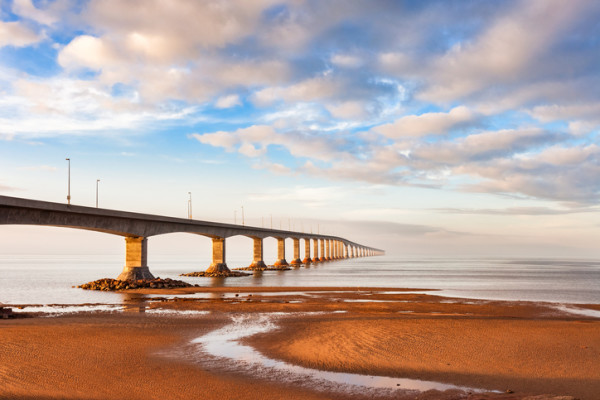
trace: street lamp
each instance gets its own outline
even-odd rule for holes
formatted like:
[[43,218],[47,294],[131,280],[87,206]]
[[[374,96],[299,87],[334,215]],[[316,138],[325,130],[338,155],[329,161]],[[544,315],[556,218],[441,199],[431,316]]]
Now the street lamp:
[[70,204],[71,197],[70,192],[70,158],[66,158],[66,161],[68,161],[68,191],[67,200],[69,206]]
[[192,219],[192,196],[191,192],[188,192],[189,196],[188,205],[188,218],[191,219]]
[[96,208],[98,208],[98,188],[100,180],[101,179],[97,179],[96,182]]
[[242,223],[243,227],[245,225],[244,212],[244,208],[245,207],[241,206],[242,216]]

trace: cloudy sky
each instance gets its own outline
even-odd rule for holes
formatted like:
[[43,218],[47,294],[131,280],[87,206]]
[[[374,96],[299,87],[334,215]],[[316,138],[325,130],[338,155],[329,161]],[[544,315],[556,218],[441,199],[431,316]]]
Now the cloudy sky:
[[[398,254],[598,257],[600,233],[600,3],[594,0],[454,1],[377,1],[243,0],[235,1],[131,0],[0,0],[0,195],[66,202],[68,156],[71,160],[72,203],[94,206],[97,178],[101,207],[186,217],[188,192],[192,193],[194,218],[240,223],[243,205],[246,223],[321,232],[339,235]],[[0,236],[8,247],[41,229],[3,227]],[[55,238],[74,234],[60,231]]]

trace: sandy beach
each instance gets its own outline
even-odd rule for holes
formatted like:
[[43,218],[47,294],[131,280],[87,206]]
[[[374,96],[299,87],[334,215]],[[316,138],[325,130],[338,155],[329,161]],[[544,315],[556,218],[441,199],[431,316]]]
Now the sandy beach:
[[[584,400],[597,400],[600,389],[600,319],[561,311],[551,304],[468,300],[439,297],[433,291],[416,293],[400,289],[350,288],[194,288],[152,292],[166,296],[150,299],[142,296],[150,290],[138,290],[128,301],[130,312],[77,313],[48,317],[37,315],[0,321],[0,399],[124,399],[175,399],[192,398],[215,399],[337,399],[353,398],[436,399],[534,399],[570,396]],[[192,340],[227,325],[236,315],[251,318],[272,314],[276,328],[243,340],[267,357],[315,369],[431,381],[467,387],[472,389],[422,392],[371,390],[347,392],[333,387],[295,383],[293,377],[267,377],[230,368],[231,360],[210,358]],[[149,313],[150,310],[196,310],[198,314],[186,315]],[[200,298],[185,299],[183,293],[201,292]],[[595,306],[579,305],[579,310],[599,309]],[[26,313],[26,308],[15,312]]]

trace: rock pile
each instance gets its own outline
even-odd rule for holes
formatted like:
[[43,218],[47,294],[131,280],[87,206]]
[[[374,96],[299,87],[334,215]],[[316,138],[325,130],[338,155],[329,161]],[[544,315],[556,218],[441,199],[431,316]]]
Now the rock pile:
[[11,317],[13,317],[12,309],[7,307],[1,307],[0,305],[0,318],[7,319]]
[[107,278],[104,278],[78,286],[80,288],[87,290],[114,291],[144,288],[162,288],[166,289],[188,287],[196,286],[183,281],[169,279],[169,278],[164,279],[158,278],[150,280],[119,280]]
[[198,277],[234,277],[249,276],[250,274],[245,273],[237,271],[231,271],[227,270],[227,271],[222,270],[220,271],[204,271],[194,272],[182,274],[179,276]]
[[266,266],[262,267],[252,266],[248,266],[250,267],[235,268],[235,270],[256,271],[278,271],[291,270],[291,268],[286,266]]

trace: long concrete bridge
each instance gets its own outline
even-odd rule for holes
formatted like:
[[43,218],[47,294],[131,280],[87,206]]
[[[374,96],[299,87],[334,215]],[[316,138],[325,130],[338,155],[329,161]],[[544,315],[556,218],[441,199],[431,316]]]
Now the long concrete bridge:
[[[202,235],[212,238],[212,264],[208,267],[207,272],[227,271],[225,238],[240,235],[253,239],[253,260],[250,266],[257,269],[266,267],[263,258],[263,239],[270,237],[277,239],[277,260],[274,265],[282,267],[288,266],[285,253],[285,239],[293,240],[293,258],[289,264],[297,265],[338,259],[371,256],[384,254],[383,250],[366,246],[335,236],[272,229],[162,216],[72,205],[4,196],[0,196],[0,225],[31,225],[64,227],[89,230],[123,236],[126,244],[125,267],[117,279],[154,279],[147,264],[148,237],[163,234],[181,232]],[[304,259],[300,258],[300,239],[305,241],[304,252]],[[311,239],[313,243],[313,251],[311,255]]]

